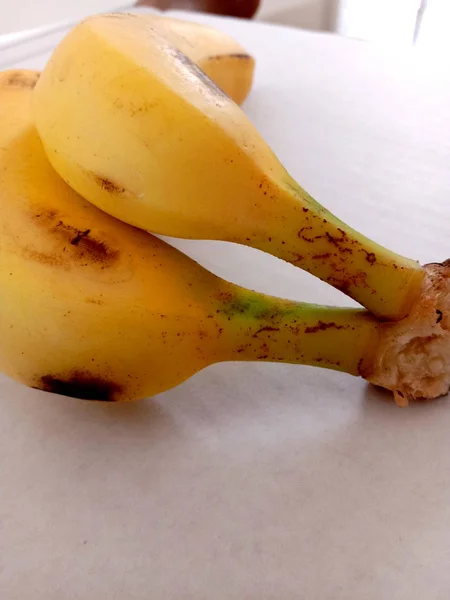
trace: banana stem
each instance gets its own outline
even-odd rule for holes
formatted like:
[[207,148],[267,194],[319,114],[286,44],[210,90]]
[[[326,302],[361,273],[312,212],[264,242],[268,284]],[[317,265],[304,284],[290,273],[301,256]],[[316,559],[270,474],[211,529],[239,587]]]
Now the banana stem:
[[381,323],[366,311],[361,309],[339,308],[284,301],[273,297],[246,292],[239,301],[235,300],[228,313],[226,309],[222,312],[231,322],[227,323],[226,360],[278,362],[317,366],[336,370],[355,375],[365,376],[371,372],[379,344]]
[[[425,271],[417,262],[392,252],[362,235],[341,221],[318,203],[293,180],[289,178],[281,185],[272,185],[268,181],[264,183],[275,204],[275,210],[256,221],[259,232],[246,240],[246,244],[274,255],[308,271],[354,299],[379,318],[387,320],[398,320],[406,316],[419,296]],[[278,201],[283,207],[283,212],[276,209]]]

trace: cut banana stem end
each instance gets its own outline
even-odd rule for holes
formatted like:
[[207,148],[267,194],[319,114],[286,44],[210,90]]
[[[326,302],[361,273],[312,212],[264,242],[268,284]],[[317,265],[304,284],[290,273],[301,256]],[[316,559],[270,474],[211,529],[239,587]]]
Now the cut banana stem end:
[[397,323],[386,323],[381,326],[381,342],[378,349],[373,372],[367,375],[368,380],[393,391],[396,402],[401,405],[407,404],[410,399],[435,398],[448,393],[450,386],[450,260],[440,264],[425,265],[426,273],[421,290],[420,298],[413,306],[408,317]]
[[420,302],[416,303],[408,317],[396,323],[380,322],[364,310],[334,308],[285,302],[255,296],[253,301],[246,290],[248,306],[242,310],[242,316],[234,314],[230,330],[236,335],[236,343],[230,347],[230,359],[296,363],[333,369],[364,377],[368,381],[392,391],[397,404],[406,405],[410,399],[433,398],[446,394],[450,387],[450,264],[426,265],[426,275],[423,283]]

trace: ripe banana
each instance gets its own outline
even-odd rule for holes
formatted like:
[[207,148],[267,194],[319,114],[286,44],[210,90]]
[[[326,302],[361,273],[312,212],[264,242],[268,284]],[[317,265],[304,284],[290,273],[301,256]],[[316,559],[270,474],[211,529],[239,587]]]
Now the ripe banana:
[[143,229],[176,237],[217,239],[245,244],[273,254],[309,271],[355,299],[380,317],[395,320],[407,315],[419,295],[425,271],[419,264],[385,249],[347,226],[315,201],[293,180],[244,114],[193,62],[167,39],[147,20],[135,15],[112,14],[93,17],[76,26],[58,46],[42,75],[34,93],[34,112],[36,125],[51,163],[69,185],[97,206],[115,217]]
[[[426,278],[426,317],[434,322],[428,325],[430,368],[426,368],[428,344],[422,341],[422,363],[408,370],[408,344],[425,321],[422,315],[416,315],[417,322],[381,323],[364,310],[315,306],[278,299],[239,287],[220,279],[160,239],[108,216],[78,195],[54,172],[46,156],[31,117],[31,95],[39,75],[30,71],[13,71],[0,74],[0,188],[2,196],[0,223],[0,370],[26,385],[64,395],[97,400],[128,400],[152,395],[171,388],[212,363],[230,360],[288,362],[330,368],[365,377],[398,392],[397,398],[443,394],[450,384],[448,355],[441,365],[437,359],[440,347],[449,349],[449,306],[442,289],[447,266],[434,266]],[[436,302],[432,298],[435,288],[441,294]],[[436,309],[441,310],[440,323],[436,323]],[[420,348],[416,338],[412,353]]]
[[152,15],[146,15],[141,17],[158,31],[172,45],[177,48],[196,64],[231,98],[238,104],[242,103],[250,92],[253,80],[255,61],[237,41],[219,30],[197,23]]

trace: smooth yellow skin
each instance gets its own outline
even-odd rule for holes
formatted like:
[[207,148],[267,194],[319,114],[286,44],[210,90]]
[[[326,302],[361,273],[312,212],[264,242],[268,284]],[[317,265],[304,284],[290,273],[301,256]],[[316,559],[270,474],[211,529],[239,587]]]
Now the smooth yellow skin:
[[0,188],[2,196],[2,209],[0,217],[0,340],[0,363],[2,371],[28,385],[54,391],[74,390],[74,395],[98,395],[106,399],[127,399],[155,393],[171,387],[220,357],[221,348],[216,349],[218,318],[206,319],[217,308],[213,295],[229,289],[206,271],[177,251],[149,234],[126,225],[101,212],[70,189],[54,172],[46,157],[31,118],[31,88],[25,85],[36,83],[36,73],[4,73],[0,80]]
[[380,331],[379,323],[364,311],[323,307],[280,300],[240,288],[218,278],[172,247],[150,234],[110,217],[79,196],[55,173],[47,159],[31,118],[31,93],[39,74],[29,71],[12,71],[0,74],[0,187],[2,202],[0,217],[0,370],[26,385],[66,395],[99,400],[129,400],[156,394],[176,385],[206,366],[218,361],[231,360],[277,361],[315,365],[365,375],[371,371]]
[[178,237],[216,239],[241,243],[266,251],[307,270],[349,295],[380,317],[395,320],[404,316],[418,296],[424,272],[416,262],[402,257],[380,246],[348,227],[316,202],[292,179],[239,107],[218,89],[202,71],[153,27],[150,22],[135,15],[116,14],[93,17],[76,26],[56,49],[35,90],[34,97],[35,121],[49,158],[57,172],[78,192],[108,213],[135,226],[154,232]]
[[192,22],[151,15],[143,17],[172,45],[180,50],[194,62],[231,98],[238,104],[242,103],[250,92],[253,80],[255,64],[254,58],[233,38],[220,31],[210,27]]

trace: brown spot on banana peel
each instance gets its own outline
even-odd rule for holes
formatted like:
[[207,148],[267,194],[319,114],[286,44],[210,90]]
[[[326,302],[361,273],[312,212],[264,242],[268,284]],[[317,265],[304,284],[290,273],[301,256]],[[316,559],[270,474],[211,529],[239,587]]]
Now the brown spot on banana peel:
[[367,357],[360,359],[357,366],[357,371],[358,375],[367,380],[371,377],[374,371],[374,367],[373,363],[371,359]]
[[349,242],[347,235],[342,229],[338,228],[338,230],[340,233],[340,237],[334,236],[327,232],[323,234],[312,236],[314,237],[309,237],[306,232],[313,230],[312,226],[305,226],[298,231],[298,237],[304,241],[308,243],[313,243],[317,240],[321,239],[325,239],[331,244],[338,248],[340,252],[344,252],[350,254],[354,252],[351,248],[341,245]]
[[88,372],[74,371],[66,375],[46,375],[41,377],[38,385],[34,386],[37,389],[69,397],[87,400],[91,400],[112,402],[118,400],[123,390],[121,386],[100,376]]
[[69,242],[73,245],[78,245],[83,238],[89,235],[90,231],[90,229],[88,229],[84,231],[78,231],[74,238]]
[[332,273],[327,280],[329,284],[346,294],[350,295],[352,286],[360,288],[365,287],[366,289],[370,289],[372,294],[376,294],[376,290],[368,285],[367,280],[368,273],[365,271],[358,271],[352,274],[348,273],[344,262],[339,259],[343,258],[337,253],[333,253],[327,258],[320,260],[326,260]]
[[326,232],[326,237],[329,242],[333,245],[337,247],[341,252],[352,254],[353,250],[351,248],[341,245],[349,242],[348,238],[346,234],[342,229],[338,228],[338,230],[342,236],[338,237],[332,235],[328,232]]
[[246,53],[226,53],[228,54],[214,55],[210,56],[205,60],[212,61],[220,61],[222,60],[231,58],[239,60],[248,61],[252,61],[254,60],[252,56]]
[[27,88],[33,89],[35,87],[40,76],[40,73],[36,72],[29,71],[15,70],[6,73],[0,77],[0,83],[6,87]]
[[126,192],[126,188],[106,177],[98,174],[92,173],[92,176],[95,182],[102,190],[106,191],[111,194],[116,195],[121,195]]
[[328,259],[331,257],[331,253],[325,253],[321,254],[317,254],[312,256],[313,259],[318,260]]
[[228,55],[229,57],[234,58],[239,60],[250,61],[254,60],[252,56],[246,53],[232,53]]
[[[320,230],[317,234],[313,233],[314,229],[307,219],[305,226],[298,230],[297,235],[302,241],[311,245],[311,250],[314,251],[316,244],[326,242],[331,246],[330,251],[326,250],[312,254],[303,255],[293,252],[289,260],[293,264],[310,270],[308,260],[320,261],[328,265],[330,273],[325,280],[331,285],[345,294],[351,296],[354,289],[364,287],[369,290],[371,294],[377,294],[376,290],[368,285],[367,281],[368,273],[363,270],[353,273],[348,273],[347,262],[351,261],[355,252],[364,252],[366,261],[371,266],[379,262],[377,255],[361,247],[357,240],[350,238],[343,228],[337,227],[335,232]],[[304,213],[310,210],[303,207]],[[323,218],[323,222],[326,226],[327,220]]]
[[94,235],[90,229],[81,230],[69,224],[65,223],[55,211],[49,210],[33,215],[33,221],[36,226],[44,230],[50,238],[57,241],[58,245],[53,252],[44,252],[28,247],[23,250],[28,257],[45,264],[68,266],[72,263],[81,266],[94,265],[101,268],[111,267],[117,263],[121,252],[114,248],[110,244]]
[[346,325],[339,325],[333,322],[326,323],[326,322],[319,321],[316,325],[308,327],[306,327],[304,331],[306,335],[307,334],[316,333],[320,331],[324,331],[331,328],[340,329],[346,329],[350,326]]
[[281,328],[277,327],[266,326],[261,328],[253,334],[253,337],[256,338],[260,333],[267,332],[271,332],[280,331],[280,329]]
[[103,306],[107,303],[105,301],[99,298],[87,297],[86,296],[85,301],[88,304],[93,304],[99,306]]
[[298,231],[298,237],[303,240],[309,243],[313,243],[315,239],[319,239],[325,236],[320,235],[318,236],[315,236],[312,238],[309,237],[303,232],[310,231],[313,229],[311,226],[305,226]]
[[362,248],[361,251],[362,253],[363,251],[366,255],[366,259],[371,265],[375,263],[377,260],[377,258],[375,254],[370,252]]

